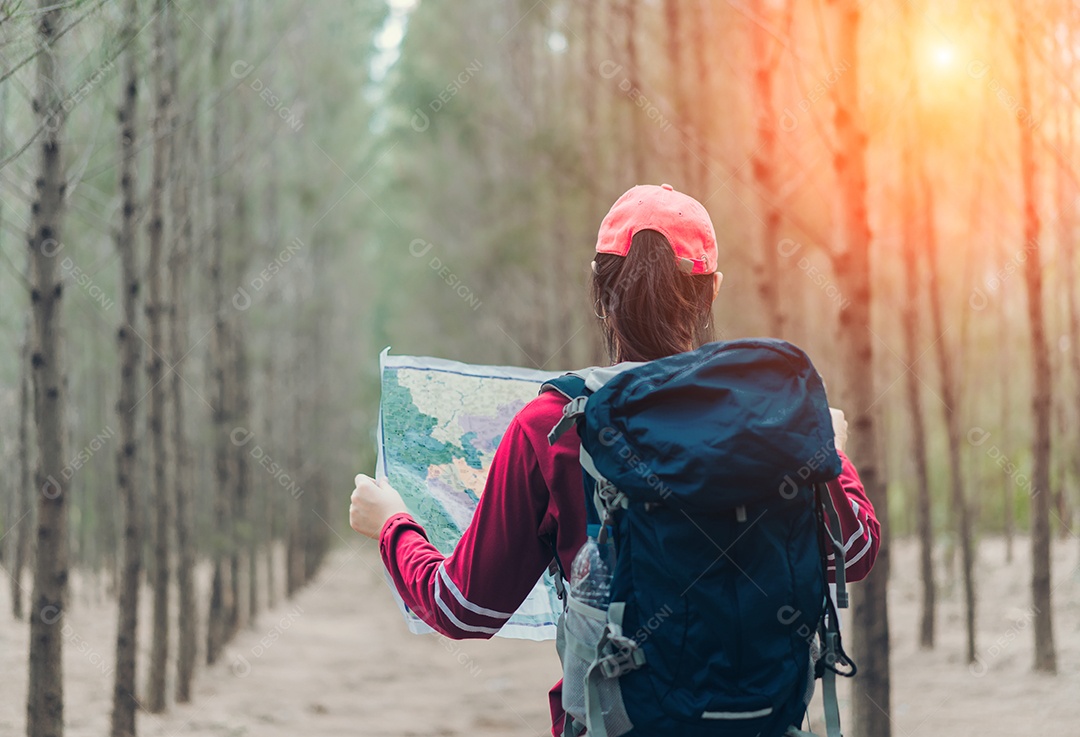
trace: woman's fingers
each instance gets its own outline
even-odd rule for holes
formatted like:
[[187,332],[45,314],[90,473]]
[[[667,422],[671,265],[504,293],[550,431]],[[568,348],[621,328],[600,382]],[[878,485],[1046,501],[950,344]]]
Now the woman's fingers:
[[381,478],[377,481],[366,474],[358,474],[354,479],[355,487],[350,497],[350,525],[356,532],[372,538],[377,538],[386,521],[396,513],[408,511],[397,492],[390,485],[386,478]]

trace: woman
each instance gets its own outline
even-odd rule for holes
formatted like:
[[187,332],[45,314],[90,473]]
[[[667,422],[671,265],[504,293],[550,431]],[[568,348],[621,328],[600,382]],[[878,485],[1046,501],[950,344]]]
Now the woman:
[[[561,417],[566,399],[556,392],[545,392],[525,406],[512,421],[498,447],[475,516],[451,556],[440,555],[388,483],[359,474],[351,500],[350,523],[357,532],[379,540],[382,559],[405,603],[434,629],[453,639],[492,637],[518,607],[551,562],[553,543],[561,561],[572,561],[587,535],[577,432],[569,431],[550,447],[546,435]],[[712,340],[711,309],[721,284],[715,235],[708,214],[700,203],[666,185],[635,186],[618,199],[601,224],[592,269],[593,302],[611,362],[651,360],[694,349]],[[860,580],[869,572],[877,553],[880,528],[854,468],[841,451],[843,474],[829,487],[839,514],[846,554],[847,581]],[[554,735],[562,735],[564,714],[560,702],[561,682],[549,694]],[[841,416],[837,433],[838,451],[846,429]]]

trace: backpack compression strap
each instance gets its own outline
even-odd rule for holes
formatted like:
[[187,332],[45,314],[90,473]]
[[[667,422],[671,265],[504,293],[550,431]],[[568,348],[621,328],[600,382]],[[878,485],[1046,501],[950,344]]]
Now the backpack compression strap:
[[[568,373],[543,383],[540,389],[540,393],[551,391],[557,392],[570,401],[564,409],[563,416],[547,437],[552,445],[571,426],[583,409],[584,403],[590,393],[586,386],[586,377],[580,374]],[[559,557],[555,540],[553,535],[550,541],[553,555],[553,561],[549,569],[555,584],[557,594],[560,601],[566,602],[565,580],[569,580],[568,573]],[[579,403],[573,406],[577,413],[571,414],[568,410],[575,401]]]
[[576,422],[577,418],[583,414],[586,401],[592,392],[586,387],[586,377],[579,374],[569,373],[543,383],[539,392],[555,391],[570,400],[563,410],[563,416],[548,434],[548,441],[551,446]]
[[824,484],[820,492],[820,498],[829,523],[825,530],[834,552],[835,578],[837,590],[836,599],[836,605],[840,608],[847,608],[849,604],[846,586],[846,563],[839,517],[833,501],[831,493]]
[[[569,400],[563,411],[563,416],[548,435],[549,444],[554,444],[576,421],[583,411],[585,403],[591,392],[586,386],[586,379],[581,375],[569,373],[546,382],[541,387],[540,392],[554,391]],[[559,557],[554,537],[551,538],[551,546],[554,560],[548,570],[554,579],[558,597],[563,602],[564,612],[570,604],[564,579],[568,580],[569,576]],[[586,731],[586,725],[573,718],[569,713],[564,713],[564,722],[563,737],[578,737]],[[561,662],[565,662],[565,652],[567,645],[564,621],[560,616],[556,646]]]
[[[577,653],[589,663],[585,679],[585,724],[579,722],[567,712],[564,718],[563,737],[577,737],[587,730],[588,734],[605,737],[607,732],[599,689],[603,679],[617,678],[624,673],[642,667],[646,656],[634,640],[625,636],[622,630],[625,602],[612,602],[607,611],[607,621],[595,649]],[[582,471],[587,533],[605,545],[608,515],[612,510],[626,507],[626,497],[598,472],[590,456],[582,445],[579,452]],[[541,391],[556,391],[569,400],[559,421],[547,437],[552,445],[583,416],[588,397],[612,375],[632,365],[625,364],[609,370],[593,369],[584,374],[567,374],[542,384]],[[552,541],[554,559],[552,572],[564,609],[583,606],[566,595],[565,586],[561,580],[565,572]],[[575,645],[567,639],[561,618],[556,645],[561,661],[567,648]]]
[[[580,373],[569,373],[544,383],[541,387],[541,393],[553,390],[569,400],[563,410],[563,414],[559,421],[548,434],[549,444],[553,444],[567,431],[573,426],[584,413],[585,405],[594,391],[588,382],[597,375],[599,369],[589,369]],[[602,512],[591,501],[595,498],[594,490],[598,474],[583,446],[580,451],[583,474],[583,483],[586,511],[587,533],[593,537],[598,537],[601,527]]]
[[[822,693],[827,737],[842,737],[835,676],[853,677],[858,669],[843,650],[836,608],[848,608],[845,571],[846,565],[839,519],[830,491],[825,484],[816,484],[815,489],[822,570],[827,582],[828,559],[828,547],[833,548],[837,593],[835,606],[831,596],[826,595],[826,608],[820,627],[821,655],[816,667],[817,674],[822,680]],[[838,666],[847,666],[848,670],[838,670]],[[825,524],[826,516],[829,524]]]

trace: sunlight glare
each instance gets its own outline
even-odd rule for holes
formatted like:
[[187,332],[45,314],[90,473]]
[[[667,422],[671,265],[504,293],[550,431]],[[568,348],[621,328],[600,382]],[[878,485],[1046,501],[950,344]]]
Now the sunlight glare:
[[569,46],[567,37],[558,31],[552,31],[548,34],[547,41],[547,46],[553,53],[560,54],[565,53]]
[[933,62],[937,67],[942,69],[950,67],[954,61],[955,55],[954,48],[950,45],[944,44],[940,44],[933,49],[932,56]]

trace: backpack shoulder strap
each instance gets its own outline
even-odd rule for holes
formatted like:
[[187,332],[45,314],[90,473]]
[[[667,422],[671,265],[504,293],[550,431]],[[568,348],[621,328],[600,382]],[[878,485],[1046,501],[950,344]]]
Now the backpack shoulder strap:
[[549,444],[553,445],[576,421],[584,412],[585,404],[592,391],[587,387],[588,371],[583,372],[569,373],[543,383],[539,392],[556,391],[569,400],[563,410],[563,415],[548,435]]
[[571,401],[580,396],[588,396],[600,389],[608,382],[623,372],[644,365],[644,362],[624,362],[609,366],[594,366],[566,373],[543,383],[539,392],[552,391],[557,391]]
[[[551,392],[556,392],[572,402],[580,397],[585,398],[590,392],[586,386],[587,373],[568,373],[545,382],[541,385],[540,393]],[[552,535],[550,542],[553,558],[549,571],[554,580],[558,596],[565,604],[566,598],[564,579],[569,580],[569,572],[564,566],[559,556],[555,539]],[[576,416],[568,418],[564,411],[564,416],[549,434],[549,443],[553,444],[562,433],[566,431],[573,422]]]
[[569,401],[559,422],[548,435],[549,443],[554,444],[584,412],[585,404],[589,396],[603,387],[606,383],[626,370],[642,365],[636,362],[624,362],[612,366],[604,367],[592,367],[568,373],[543,383],[539,392],[555,391],[566,397]]
[[568,400],[572,400],[580,396],[587,396],[590,392],[586,388],[587,377],[584,371],[579,373],[568,373],[545,382],[541,385],[540,393],[551,391],[555,391],[563,396]]

